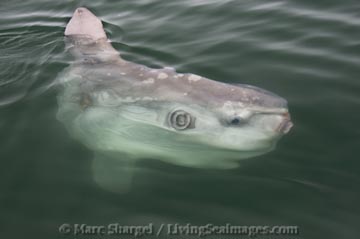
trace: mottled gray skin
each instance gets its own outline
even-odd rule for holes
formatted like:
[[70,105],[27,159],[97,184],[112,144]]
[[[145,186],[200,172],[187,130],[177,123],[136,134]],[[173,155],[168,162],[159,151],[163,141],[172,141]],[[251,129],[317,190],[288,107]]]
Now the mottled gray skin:
[[140,65],[120,60],[112,62],[101,62],[96,59],[85,59],[85,61],[75,65],[73,69],[73,74],[81,75],[84,80],[81,86],[82,93],[94,93],[102,89],[108,90],[109,96],[114,98],[110,100],[128,102],[151,101],[169,101],[189,104],[196,102],[197,104],[214,108],[223,106],[227,102],[234,102],[246,109],[257,111],[260,110],[272,112],[285,112],[286,104],[285,100],[261,89],[245,85],[232,85],[214,81],[208,79],[203,77],[191,74],[182,74],[176,73],[172,68],[156,69],[151,69],[145,66]]
[[[187,103],[196,102],[205,106],[222,106],[226,102],[236,102],[245,108],[252,108],[256,110],[262,108],[266,111],[286,111],[287,107],[287,102],[282,98],[272,93],[256,87],[247,85],[233,85],[215,81],[193,74],[180,74],[175,72],[173,68],[152,69],[145,66],[123,60],[119,57],[117,52],[104,58],[101,51],[102,48],[109,48],[109,43],[106,41],[99,41],[95,44],[90,43],[90,47],[77,48],[74,54],[80,61],[75,66],[74,71],[75,73],[92,79],[94,84],[104,88],[115,88],[113,93],[125,100],[132,101],[138,101],[142,99],[156,101],[166,100]],[[80,42],[83,40],[87,42],[90,40],[79,36],[72,36],[72,41]]]
[[[75,12],[65,31],[67,47],[75,58],[75,62],[59,77],[59,82],[65,87],[59,96],[59,106],[58,119],[64,123],[71,134],[97,153],[93,166],[95,181],[100,185],[112,191],[123,192],[128,188],[134,166],[128,163],[141,158],[152,158],[179,165],[202,168],[231,168],[236,166],[239,159],[248,158],[271,151],[280,137],[292,127],[287,107],[287,103],[284,99],[269,92],[252,86],[227,84],[215,81],[193,74],[180,74],[169,68],[155,69],[123,60],[108,41],[100,20],[85,8],[79,8]],[[191,115],[192,122],[188,128],[180,130],[173,125],[171,118],[172,113],[180,110]]]

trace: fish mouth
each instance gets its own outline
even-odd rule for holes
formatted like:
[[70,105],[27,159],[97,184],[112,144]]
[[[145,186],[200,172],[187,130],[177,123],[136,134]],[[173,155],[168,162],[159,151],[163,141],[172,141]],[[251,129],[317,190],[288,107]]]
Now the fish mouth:
[[293,124],[290,118],[290,114],[288,112],[284,114],[283,115],[284,118],[277,128],[276,131],[283,134],[287,134],[291,129],[293,126]]

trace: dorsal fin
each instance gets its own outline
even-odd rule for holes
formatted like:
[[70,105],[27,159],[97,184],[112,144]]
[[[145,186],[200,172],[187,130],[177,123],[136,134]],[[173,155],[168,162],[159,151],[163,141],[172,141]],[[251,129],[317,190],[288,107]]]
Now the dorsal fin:
[[66,27],[65,32],[65,36],[78,35],[86,35],[90,38],[95,41],[102,39],[107,39],[107,37],[102,24],[101,20],[95,16],[92,12],[85,8],[77,8],[74,13],[72,17]]
[[90,62],[107,61],[117,60],[120,59],[119,54],[112,46],[108,39],[104,30],[103,25],[100,19],[93,14],[92,12],[85,8],[81,7],[76,9],[72,17],[66,27],[65,31],[65,35],[67,38],[67,44],[68,44],[72,54],[77,58],[84,59],[90,59]]

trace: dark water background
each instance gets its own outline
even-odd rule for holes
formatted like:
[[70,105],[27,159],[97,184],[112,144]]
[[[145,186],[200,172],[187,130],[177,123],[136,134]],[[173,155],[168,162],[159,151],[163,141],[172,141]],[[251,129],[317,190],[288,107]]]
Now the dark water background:
[[[104,225],[115,222],[126,224],[171,223],[255,225],[299,225],[301,234],[295,238],[340,239],[360,239],[360,153],[360,1],[330,1],[204,0],[166,1],[154,0],[100,1],[1,1],[0,3],[0,238],[75,238],[59,234],[58,227],[64,223],[87,223],[93,225]],[[90,168],[92,152],[69,137],[63,125],[54,118],[57,110],[56,90],[52,85],[57,75],[69,64],[71,57],[65,52],[63,40],[64,29],[74,10],[77,6],[87,6],[103,20],[109,38],[126,59],[150,66],[171,66],[182,72],[192,72],[218,81],[252,84],[274,92],[287,99],[295,126],[291,132],[281,140],[276,150],[263,156],[243,161],[242,166],[235,170],[198,170],[173,166],[155,161],[140,162],[148,171],[136,174],[133,190],[124,196],[102,190],[93,182]]]

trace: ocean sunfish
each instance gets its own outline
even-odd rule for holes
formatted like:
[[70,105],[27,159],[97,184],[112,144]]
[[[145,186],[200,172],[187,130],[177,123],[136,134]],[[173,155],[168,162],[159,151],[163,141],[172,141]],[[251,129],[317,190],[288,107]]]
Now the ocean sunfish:
[[170,68],[154,69],[122,59],[107,38],[101,20],[85,8],[77,8],[65,29],[65,39],[67,48],[75,58],[74,62],[58,76],[58,83],[63,86],[58,98],[59,107],[57,118],[64,123],[70,134],[96,153],[92,167],[95,181],[102,187],[115,192],[125,192],[129,189],[133,172],[136,168],[136,160],[149,158],[187,167],[225,169],[237,167],[239,160],[263,154],[272,150],[281,136],[288,132],[292,126],[286,100],[272,93],[253,86],[228,84],[211,80],[195,74],[181,74]]

